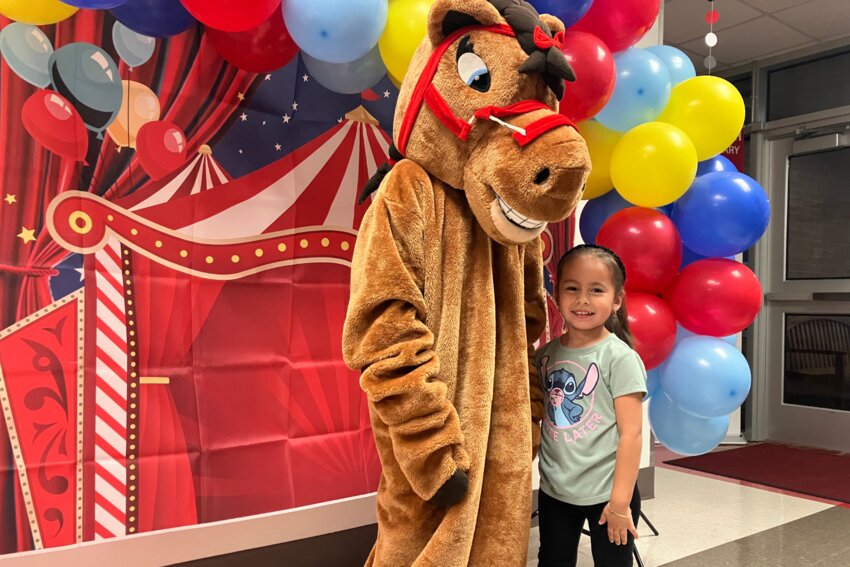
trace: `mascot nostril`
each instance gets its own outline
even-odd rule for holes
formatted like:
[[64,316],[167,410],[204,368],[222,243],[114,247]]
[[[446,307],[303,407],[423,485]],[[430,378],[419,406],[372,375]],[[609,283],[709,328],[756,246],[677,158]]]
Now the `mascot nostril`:
[[526,565],[531,512],[532,462],[540,443],[540,421],[545,412],[542,386],[528,359],[546,323],[541,234],[549,223],[566,219],[578,202],[591,165],[585,142],[570,121],[558,111],[558,100],[575,76],[560,48],[565,28],[558,18],[538,14],[526,0],[433,0],[428,18],[427,35],[414,55],[400,89],[388,161],[364,188],[360,198],[372,200],[361,224],[351,265],[351,287],[342,345],[346,364],[360,371],[382,474],[377,493],[378,536],[367,566],[453,565]]
[[550,171],[548,167],[547,167],[540,170],[537,174],[533,182],[538,185],[542,184],[548,180],[550,175]]

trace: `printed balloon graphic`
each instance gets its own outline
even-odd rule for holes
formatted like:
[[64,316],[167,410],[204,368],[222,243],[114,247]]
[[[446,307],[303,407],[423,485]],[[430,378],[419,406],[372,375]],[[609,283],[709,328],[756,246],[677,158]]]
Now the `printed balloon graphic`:
[[147,86],[135,81],[127,80],[122,83],[124,87],[121,107],[115,119],[107,129],[110,136],[119,147],[136,148],[136,139],[139,129],[147,123],[159,119],[161,110],[157,95]]
[[120,22],[115,22],[112,33],[113,43],[121,59],[131,68],[140,66],[148,61],[154,53],[156,45],[155,38],[141,34],[132,30],[124,25]]
[[142,126],[139,130],[136,140],[137,153],[143,170],[154,180],[160,179],[175,170],[186,161],[187,143],[185,134],[180,128],[169,122],[163,121],[152,121]]
[[89,129],[100,134],[113,121],[121,105],[123,91],[117,65],[111,57],[101,48],[88,43],[78,42],[64,45],[49,58],[49,69],[53,88],[72,103]]
[[50,77],[48,71],[49,60],[54,51],[52,44],[45,34],[36,26],[16,22],[12,22],[0,31],[0,51],[8,66],[21,78],[37,87],[43,88],[50,84]]
[[70,103],[60,95],[50,90],[39,90],[31,96],[22,106],[21,116],[24,127],[37,142],[53,153],[79,161],[84,161],[88,148],[88,133],[78,113]]

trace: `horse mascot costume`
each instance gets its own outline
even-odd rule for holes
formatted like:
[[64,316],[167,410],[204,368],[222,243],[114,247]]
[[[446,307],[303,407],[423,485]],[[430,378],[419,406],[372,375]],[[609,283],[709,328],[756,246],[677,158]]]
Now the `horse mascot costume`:
[[364,190],[364,199],[380,184],[361,226],[352,263],[351,296],[344,330],[343,351],[348,366],[362,371],[361,385],[367,396],[373,431],[383,470],[377,495],[378,535],[367,566],[521,566],[526,564],[532,493],[532,462],[540,440],[539,422],[543,414],[542,389],[529,358],[545,324],[541,234],[547,223],[567,219],[579,200],[591,165],[586,145],[572,124],[558,112],[558,100],[574,74],[559,47],[565,26],[555,17],[540,14],[522,0],[435,0],[429,13],[426,36],[416,52],[401,87],[395,117],[391,161]]

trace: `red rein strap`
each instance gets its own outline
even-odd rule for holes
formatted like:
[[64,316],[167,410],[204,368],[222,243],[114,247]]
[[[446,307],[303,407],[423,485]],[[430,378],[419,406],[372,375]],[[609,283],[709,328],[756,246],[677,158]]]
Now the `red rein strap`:
[[562,126],[570,126],[577,130],[575,124],[565,116],[559,113],[553,113],[533,122],[524,128],[526,132],[525,136],[519,132],[514,132],[513,137],[522,148],[530,143],[538,137],[555,128]]
[[[438,68],[439,64],[449,47],[462,35],[478,30],[485,30],[515,38],[515,33],[511,27],[505,24],[490,26],[472,26],[456,30],[439,45],[431,55],[428,62],[421,75],[411,96],[410,104],[406,110],[399,132],[399,138],[398,150],[403,156],[406,152],[406,147],[413,129],[416,119],[420,112],[428,90],[433,90],[439,99],[433,101],[439,109],[439,114],[446,114],[454,119],[455,123],[460,122],[453,114],[444,101],[434,89],[429,88]],[[446,123],[444,119],[439,118],[444,124],[457,134],[456,128]]]

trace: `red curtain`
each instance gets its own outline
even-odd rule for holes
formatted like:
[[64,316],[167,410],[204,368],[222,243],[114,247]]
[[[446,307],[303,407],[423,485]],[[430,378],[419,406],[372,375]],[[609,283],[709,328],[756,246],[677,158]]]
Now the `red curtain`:
[[[0,202],[0,227],[5,227],[0,244],[0,329],[51,303],[49,277],[55,273],[54,268],[68,253],[52,240],[46,228],[45,217],[47,206],[58,193],[71,189],[85,190],[114,200],[151,183],[138,164],[134,151],[127,149],[120,151],[108,135],[102,140],[90,133],[87,165],[57,156],[39,146],[25,130],[20,117],[23,104],[37,89],[17,77],[4,62],[0,74],[0,199],[14,194],[14,203]],[[185,130],[190,155],[224,131],[240,100],[238,94],[250,91],[257,75],[233,68],[217,55],[198,25],[175,37],[157,40],[157,49],[149,62],[131,71],[121,62],[120,75],[147,85],[158,94],[162,111],[161,119],[169,121]],[[0,554],[30,549],[29,525],[21,502],[8,440],[3,434],[0,439]],[[81,10],[73,17],[54,26],[42,27],[56,48],[75,41],[84,41],[100,46],[119,61],[112,45],[111,33],[114,20],[107,12],[99,10]],[[33,230],[36,241],[26,242],[27,230]],[[11,22],[0,15],[0,28]]]

